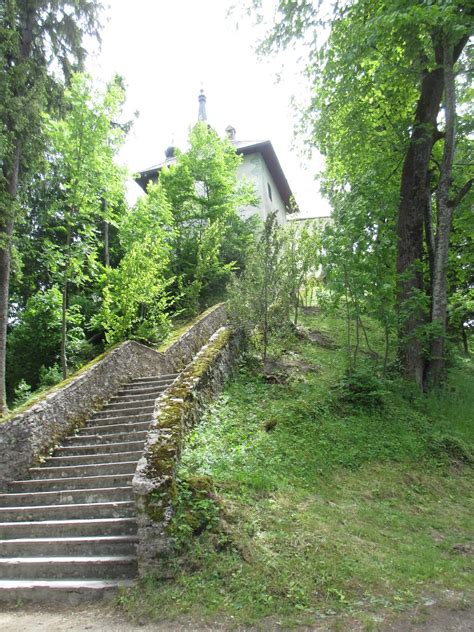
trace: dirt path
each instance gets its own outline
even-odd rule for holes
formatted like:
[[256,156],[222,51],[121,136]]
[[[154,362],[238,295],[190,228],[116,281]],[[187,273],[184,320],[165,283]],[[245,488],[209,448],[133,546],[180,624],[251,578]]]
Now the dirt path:
[[[148,623],[144,622],[132,623],[114,609],[106,607],[92,607],[59,611],[38,610],[14,611],[0,612],[0,631],[5,632],[158,632],[221,632],[234,629],[228,622],[224,623],[207,624],[201,621],[191,620],[183,620],[176,622]],[[380,621],[370,626],[352,620],[340,619],[318,623],[313,626],[299,629],[303,632],[363,632],[367,630],[386,632],[472,632],[474,628],[474,609],[453,610],[436,606],[428,610],[414,611],[390,622]],[[277,624],[268,622],[262,629],[269,632],[286,630]],[[237,628],[242,632],[250,632],[255,628]]]

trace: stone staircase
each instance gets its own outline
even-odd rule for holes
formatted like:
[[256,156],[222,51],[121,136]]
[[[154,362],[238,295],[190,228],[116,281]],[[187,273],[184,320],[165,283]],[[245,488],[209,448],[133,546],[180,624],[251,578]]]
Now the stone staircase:
[[141,456],[156,400],[174,380],[178,374],[169,374],[135,379],[126,385],[99,411],[94,414],[77,433],[66,438],[60,447],[38,467],[29,468],[30,479],[11,482],[8,493],[0,493],[0,601],[16,602],[24,600],[77,603],[83,599],[101,598],[116,591],[118,587],[130,585],[137,573],[135,504],[133,495],[132,482],[138,460]]

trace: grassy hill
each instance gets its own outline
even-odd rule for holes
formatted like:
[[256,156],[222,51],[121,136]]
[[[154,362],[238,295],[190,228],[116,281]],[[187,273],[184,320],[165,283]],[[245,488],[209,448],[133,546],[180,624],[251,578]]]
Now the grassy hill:
[[153,618],[196,617],[240,625],[268,621],[289,627],[336,615],[353,617],[371,629],[374,616],[433,601],[465,605],[472,587],[472,426],[474,406],[474,366],[468,359],[456,359],[444,392],[425,396],[414,391],[394,373],[382,381],[377,378],[372,358],[383,347],[376,328],[369,324],[368,336],[371,351],[362,345],[359,356],[357,384],[343,380],[346,358],[344,347],[344,322],[313,313],[303,316],[307,336],[291,336],[273,344],[272,355],[289,368],[283,372],[277,362],[266,378],[247,361],[191,436],[184,451],[180,472],[177,511],[172,527],[182,548],[170,568],[173,577],[166,582],[150,581],[120,600],[129,613],[145,613]]

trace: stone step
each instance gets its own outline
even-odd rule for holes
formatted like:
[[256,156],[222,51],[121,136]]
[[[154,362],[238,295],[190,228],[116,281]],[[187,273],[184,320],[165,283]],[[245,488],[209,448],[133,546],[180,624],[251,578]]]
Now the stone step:
[[149,400],[155,400],[162,395],[166,389],[163,387],[159,389],[152,388],[147,390],[145,389],[140,389],[146,392],[139,392],[136,390],[132,390],[124,391],[123,394],[118,394],[114,396],[110,399],[109,403],[127,402],[135,402],[139,404],[144,401]]
[[144,441],[142,440],[133,440],[127,441],[108,443],[103,443],[83,445],[76,445],[62,446],[55,451],[54,456],[58,457],[63,456],[78,456],[83,455],[92,456],[96,453],[99,455],[107,453],[120,453],[134,451],[143,451]]
[[156,382],[150,381],[152,382],[145,382],[134,384],[130,383],[125,388],[120,391],[118,391],[117,395],[122,395],[125,391],[129,393],[131,392],[138,393],[143,393],[143,389],[153,389],[162,388],[165,390],[174,382]]
[[0,494],[0,507],[8,508],[19,507],[32,507],[48,505],[61,505],[78,503],[83,504],[118,501],[123,500],[131,500],[133,496],[133,491],[131,486],[121,486],[123,487],[78,489],[37,492],[12,493]]
[[97,465],[102,464],[124,462],[137,462],[141,457],[144,451],[140,450],[133,451],[83,454],[78,455],[64,456],[56,456],[50,457],[43,462],[46,467],[57,467],[81,465],[88,465],[92,463]]
[[9,487],[12,493],[21,493],[25,494],[30,493],[56,491],[73,491],[89,489],[96,489],[120,487],[127,485],[131,485],[133,473],[69,477],[33,479],[12,482]]
[[132,397],[147,396],[150,398],[156,396],[160,396],[169,386],[171,384],[165,383],[166,384],[158,385],[144,386],[138,385],[132,386],[128,385],[119,390],[114,397],[118,398],[121,397]]
[[167,374],[152,376],[148,376],[137,378],[132,379],[128,384],[136,384],[150,382],[162,381],[171,382],[175,380],[179,373],[171,373]]
[[94,413],[92,417],[86,421],[110,419],[115,419],[117,424],[124,421],[144,421],[148,419],[152,419],[154,409],[154,405],[150,407],[137,409],[119,409],[109,412],[107,411]]
[[132,424],[130,429],[125,432],[111,433],[98,433],[83,435],[76,435],[72,437],[68,437],[65,441],[67,441],[63,448],[67,446],[74,447],[80,447],[86,445],[90,446],[95,445],[101,445],[122,443],[126,441],[130,442],[142,440],[142,446],[147,436],[147,430],[140,429],[135,431]]
[[131,535],[135,535],[137,531],[136,519],[132,517],[126,518],[109,518],[87,519],[65,520],[51,520],[16,522],[4,522],[0,523],[0,537],[5,540],[10,539],[31,537],[32,538],[57,537],[102,536]]
[[118,518],[135,517],[136,508],[134,500],[130,498],[126,500],[111,500],[99,502],[81,502],[66,504],[59,504],[27,506],[18,506],[0,507],[0,522],[20,522],[50,520],[67,520],[90,519]]
[[136,556],[126,556],[99,556],[29,557],[4,558],[0,559],[0,576],[4,579],[50,579],[98,579],[103,578],[114,579],[135,577],[137,570]]
[[66,604],[71,606],[75,606],[83,602],[88,602],[111,599],[115,597],[118,590],[132,587],[136,583],[132,580],[53,580],[0,580],[0,603],[24,603]]
[[138,459],[133,461],[129,461],[102,463],[87,463],[75,465],[61,465],[49,467],[45,466],[29,469],[32,479],[53,479],[75,477],[80,475],[89,476],[111,475],[118,474],[134,474],[137,464]]
[[143,389],[152,388],[168,388],[175,380],[166,380],[148,379],[140,382],[131,382],[123,386],[122,389],[133,390],[135,391]]
[[116,423],[102,424],[102,420],[96,424],[91,422],[81,429],[76,436],[95,434],[112,434],[120,432],[126,432],[129,430],[135,432],[139,430],[148,430],[151,421],[139,422],[127,422],[119,424]]
[[138,540],[137,535],[116,535],[114,536],[93,536],[26,538],[0,540],[0,558],[39,557],[63,557],[70,556],[74,557],[115,556],[132,556],[136,554],[136,544]]
[[111,401],[103,406],[99,412],[117,411],[116,410],[124,411],[129,409],[141,411],[144,407],[147,411],[149,407],[154,407],[156,398],[148,398],[146,399],[141,399],[129,401],[121,399],[117,401]]
[[132,482],[153,417],[156,401],[173,382],[178,373],[136,378],[124,386],[73,435],[65,438],[63,444],[39,466],[30,468],[29,479],[10,483],[9,493],[0,493],[0,601],[11,602],[19,599],[38,603],[77,603],[113,596],[120,585],[129,586],[137,573],[136,546],[138,541],[135,503]]
[[92,417],[85,422],[85,425],[78,429],[73,436],[75,436],[83,430],[97,427],[98,426],[106,426],[119,424],[140,423],[150,423],[153,417],[154,416],[148,412],[146,418],[140,418],[140,415],[137,419],[133,418],[136,416],[124,415],[118,418],[114,416],[115,417],[106,418],[108,417],[100,418]]

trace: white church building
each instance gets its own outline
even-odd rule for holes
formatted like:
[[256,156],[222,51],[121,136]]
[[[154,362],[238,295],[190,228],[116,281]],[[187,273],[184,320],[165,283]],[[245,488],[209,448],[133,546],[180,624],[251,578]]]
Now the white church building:
[[[256,194],[260,201],[257,207],[250,206],[242,208],[240,212],[242,217],[246,218],[258,213],[263,222],[270,213],[276,211],[278,222],[284,225],[287,221],[287,215],[298,210],[294,197],[271,142],[267,140],[236,140],[236,130],[231,126],[227,126],[226,132],[237,153],[243,157],[238,169],[238,178],[254,185]],[[167,166],[175,162],[174,147],[169,147],[165,152],[165,160],[140,172],[135,180],[145,192],[149,182],[155,182],[158,178],[160,171]],[[199,96],[199,109],[198,120],[207,122],[206,107],[206,98],[202,90]]]

